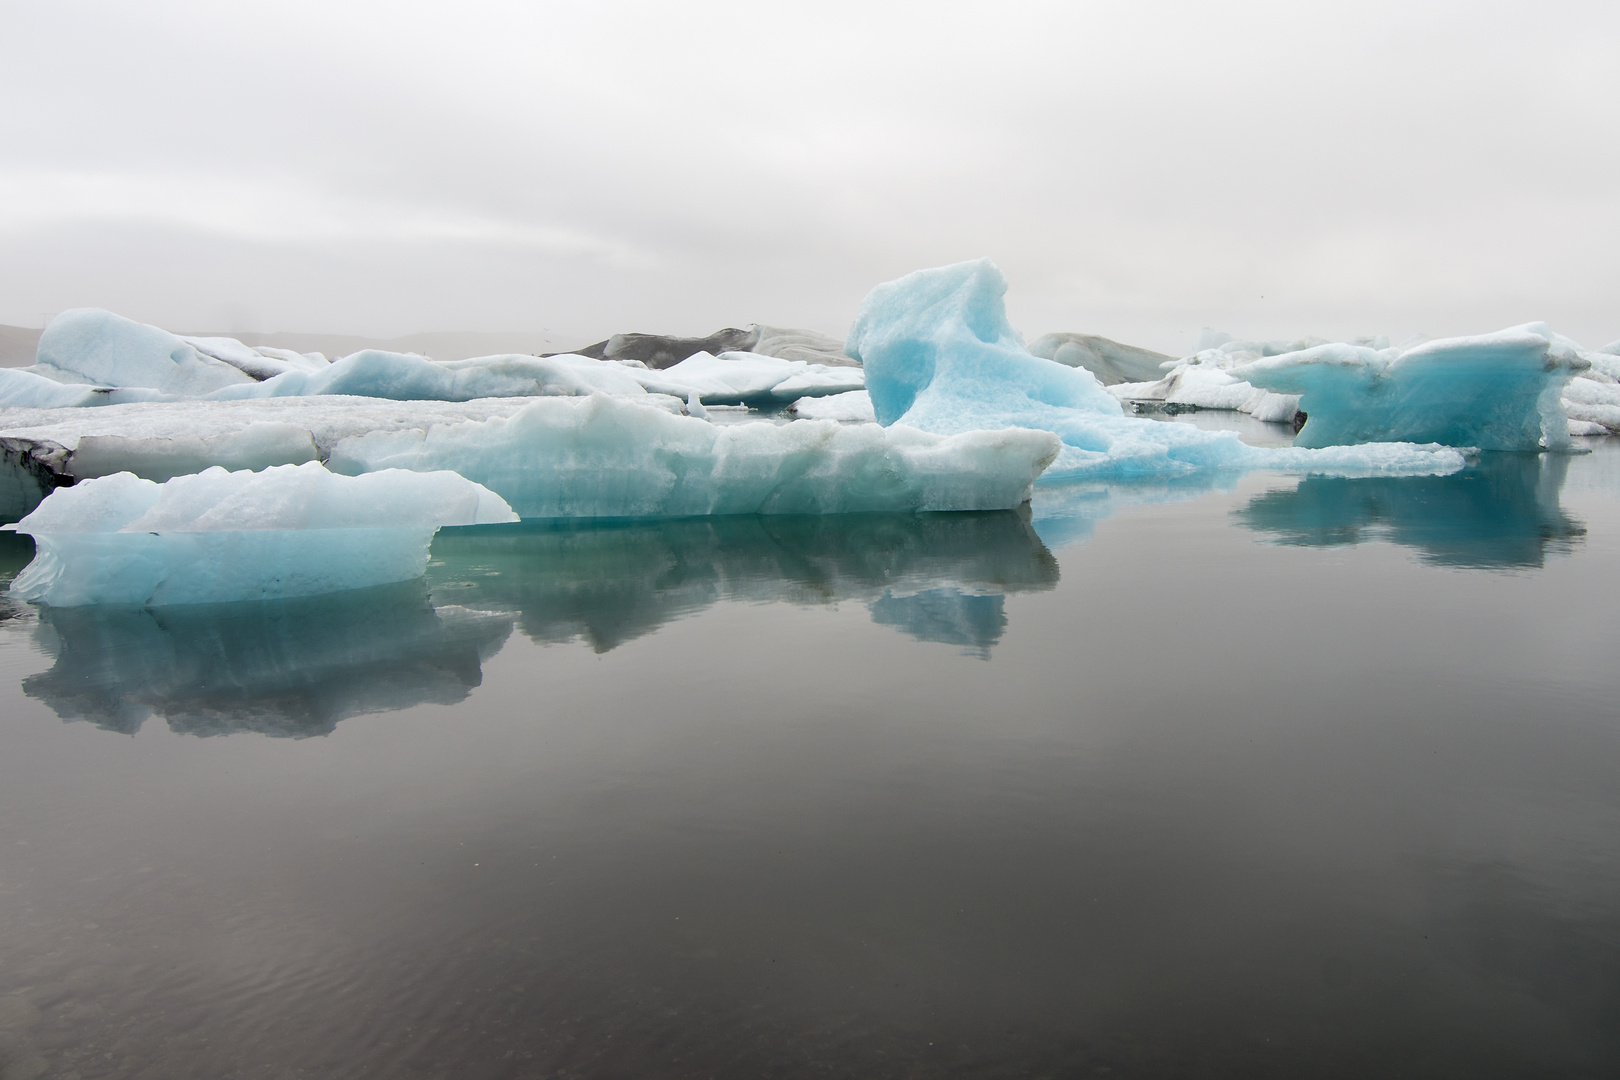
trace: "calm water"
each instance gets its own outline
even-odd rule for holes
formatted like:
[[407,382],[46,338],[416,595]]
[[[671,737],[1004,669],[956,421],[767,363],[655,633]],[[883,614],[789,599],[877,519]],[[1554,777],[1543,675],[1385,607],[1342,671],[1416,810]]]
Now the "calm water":
[[[1267,1076],[1617,1076],[1620,1062],[1620,445],[1575,458],[1494,455],[1458,477],[1353,480],[1252,476],[1217,484],[1046,490],[1031,514],[695,521],[582,528],[509,527],[441,533],[426,581],[320,601],[145,611],[0,610],[0,1077]],[[13,575],[29,549],[9,537],[0,570]]]

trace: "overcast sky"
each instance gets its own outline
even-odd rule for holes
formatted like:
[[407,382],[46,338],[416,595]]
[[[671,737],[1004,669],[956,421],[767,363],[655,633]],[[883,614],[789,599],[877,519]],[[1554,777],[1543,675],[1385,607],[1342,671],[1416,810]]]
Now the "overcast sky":
[[1462,333],[1539,319],[1594,346],[1620,337],[1620,4],[1539,2],[1173,3],[488,3],[0,0],[0,322],[29,325],[66,306],[99,305],[173,328],[347,332],[545,329],[559,347],[622,330],[701,332],[750,320],[844,332],[869,286],[917,268],[988,254],[1008,273],[1012,318],[1029,337],[1051,330],[1091,331],[1178,353],[1208,324],[1245,336]]

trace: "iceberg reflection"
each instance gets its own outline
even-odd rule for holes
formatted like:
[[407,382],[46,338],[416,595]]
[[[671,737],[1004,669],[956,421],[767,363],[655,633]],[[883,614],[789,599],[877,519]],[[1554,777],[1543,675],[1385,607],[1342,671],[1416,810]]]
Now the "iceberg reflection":
[[103,606],[40,609],[39,638],[57,655],[53,668],[23,680],[24,693],[45,703],[63,719],[86,719],[111,730],[133,734],[151,714],[159,716],[176,732],[203,735],[249,732],[298,738],[331,733],[338,721],[359,714],[400,709],[422,703],[455,704],[481,682],[481,664],[501,648],[512,629],[511,616],[429,604],[419,581],[314,598],[225,604],[184,605],[155,609]]
[[[538,642],[584,641],[602,653],[721,600],[823,604],[854,600],[869,603],[875,620],[924,640],[958,645],[985,656],[1006,627],[999,605],[1005,592],[1052,589],[1059,579],[1058,564],[1031,527],[1026,510],[979,513],[720,517],[607,524],[533,523],[482,530],[445,530],[435,541],[427,576],[434,601],[516,612],[521,631]],[[944,590],[968,599],[973,615],[941,619],[938,600],[913,599]]]
[[1562,511],[1559,498],[1571,459],[1567,454],[1486,453],[1464,470],[1448,476],[1348,478],[1308,477],[1291,490],[1268,491],[1235,513],[1241,524],[1287,545],[1328,546],[1383,540],[1417,549],[1425,561],[1440,565],[1468,568],[1540,568],[1547,554],[1568,551],[1586,535],[1585,526]]
[[68,720],[83,719],[128,734],[156,715],[176,732],[199,735],[245,732],[296,738],[328,734],[345,717],[427,704],[455,704],[481,683],[482,665],[504,645],[515,624],[538,643],[582,640],[601,653],[721,600],[823,604],[849,600],[867,602],[874,620],[922,640],[946,643],[986,658],[1005,630],[1004,593],[1055,587],[1059,565],[1031,529],[1027,512],[988,513],[709,518],[659,522],[532,524],[447,530],[438,534],[426,580],[295,600],[142,608],[103,606],[38,609],[37,639],[56,659],[51,669],[23,680],[23,691]]

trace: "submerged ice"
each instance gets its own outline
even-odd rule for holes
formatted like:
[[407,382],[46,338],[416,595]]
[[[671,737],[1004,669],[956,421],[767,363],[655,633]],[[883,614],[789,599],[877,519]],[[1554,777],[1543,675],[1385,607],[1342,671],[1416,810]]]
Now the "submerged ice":
[[501,498],[455,473],[386,471],[360,477],[339,476],[312,462],[249,472],[212,468],[160,484],[122,472],[57,490],[12,529],[35,538],[36,557],[11,585],[12,596],[60,607],[102,603],[154,606],[304,596],[412,579],[424,573],[431,537],[441,526],[483,524],[517,520]]
[[998,267],[987,259],[917,272],[874,289],[865,299],[845,350],[864,363],[868,389],[879,424],[902,424],[942,434],[1019,427],[1055,432],[1064,446],[1045,478],[1173,475],[1211,469],[1277,468],[1322,472],[1451,472],[1465,461],[1459,450],[1400,442],[1321,449],[1253,447],[1242,442],[1237,435],[1125,416],[1119,402],[1084,367],[1071,367],[1030,354],[1006,318],[1003,300],[1007,285]]

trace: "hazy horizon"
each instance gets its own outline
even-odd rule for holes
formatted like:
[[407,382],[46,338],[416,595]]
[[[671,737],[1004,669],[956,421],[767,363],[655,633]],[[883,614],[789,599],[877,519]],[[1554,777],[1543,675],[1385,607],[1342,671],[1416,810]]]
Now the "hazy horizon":
[[625,330],[695,334],[752,321],[844,333],[870,286],[918,268],[989,255],[1009,276],[1009,314],[1028,337],[1059,330],[1090,332],[1175,354],[1188,351],[1205,325],[1248,338],[1476,333],[1538,318],[1593,347],[1620,338],[1619,76],[1620,10],[1598,3],[1230,4],[934,5],[925,18],[906,5],[490,4],[452,11],[426,5],[160,2],[135,8],[93,2],[15,7],[0,45],[0,139],[0,323],[36,327],[49,312],[93,304],[166,327],[392,338],[432,331],[538,333],[561,349]]

